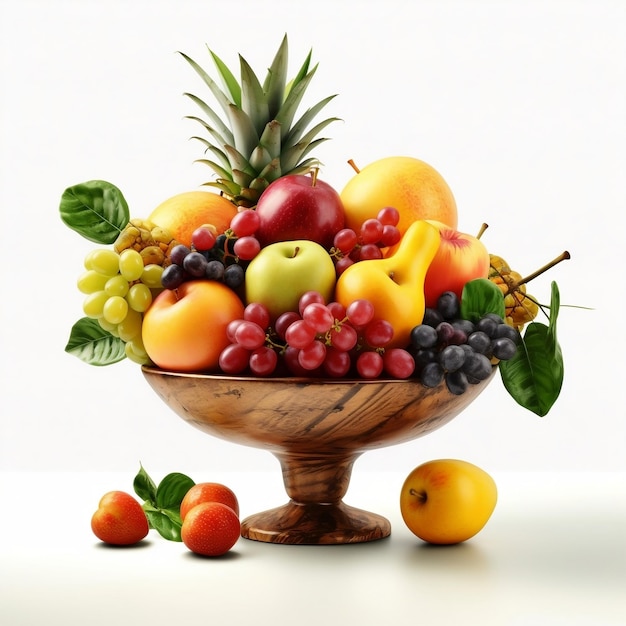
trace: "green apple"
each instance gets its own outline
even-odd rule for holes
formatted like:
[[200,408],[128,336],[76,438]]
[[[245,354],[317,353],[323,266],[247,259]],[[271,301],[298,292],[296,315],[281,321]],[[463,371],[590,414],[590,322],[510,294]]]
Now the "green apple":
[[301,296],[308,291],[318,291],[328,303],[333,296],[336,279],[336,273],[333,261],[324,247],[314,241],[306,240],[276,242],[264,247],[250,263],[246,271],[245,282],[245,296],[247,302],[259,302],[267,306],[273,322],[281,313],[289,311],[298,311],[298,303]]
[[404,521],[411,532],[424,541],[435,544],[451,544],[463,542],[476,534],[485,526],[495,507],[497,500],[497,489],[493,478],[484,470],[469,462],[455,459],[441,459],[427,462],[415,468],[407,477],[401,489],[400,500],[401,513]]

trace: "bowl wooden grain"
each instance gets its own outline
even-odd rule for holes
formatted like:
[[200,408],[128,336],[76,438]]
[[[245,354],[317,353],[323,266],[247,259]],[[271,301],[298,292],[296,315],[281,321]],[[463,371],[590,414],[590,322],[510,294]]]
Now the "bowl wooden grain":
[[460,413],[485,389],[495,373],[495,366],[490,378],[468,388],[463,395],[452,395],[443,384],[432,390],[416,380],[379,379],[375,380],[296,378],[266,378],[180,373],[145,366],[141,369],[147,381],[164,402],[185,421],[207,434],[239,444],[268,450],[279,460],[289,502],[280,507],[252,515],[242,521],[242,537],[265,542],[299,544],[336,544],[369,541],[387,537],[391,530],[389,521],[382,516],[347,505],[342,500],[348,488],[353,464],[358,457],[366,451],[406,442],[425,435],[445,425]]

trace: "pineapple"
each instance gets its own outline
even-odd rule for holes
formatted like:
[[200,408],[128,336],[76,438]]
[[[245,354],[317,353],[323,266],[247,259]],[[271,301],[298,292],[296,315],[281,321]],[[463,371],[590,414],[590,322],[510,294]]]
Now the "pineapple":
[[199,122],[211,138],[196,137],[216,159],[198,159],[215,171],[217,179],[204,184],[216,188],[238,207],[254,207],[263,190],[273,181],[282,176],[307,172],[319,166],[319,161],[310,155],[311,151],[327,139],[317,137],[325,127],[340,118],[331,117],[306,130],[318,114],[336,95],[328,96],[309,109],[294,123],[294,118],[305,92],[317,69],[317,64],[310,69],[311,51],[307,56],[297,75],[287,84],[288,41],[285,35],[262,84],[244,58],[240,56],[240,83],[216,54],[208,49],[223,84],[224,90],[193,60],[185,54],[181,54],[204,81],[224,112],[227,123],[200,98],[189,93],[184,94],[197,104],[207,119],[191,116],[186,118]]

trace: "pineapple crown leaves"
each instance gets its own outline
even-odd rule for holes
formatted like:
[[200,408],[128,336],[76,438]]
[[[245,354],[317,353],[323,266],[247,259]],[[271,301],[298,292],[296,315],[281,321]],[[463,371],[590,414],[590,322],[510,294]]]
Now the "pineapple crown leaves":
[[209,50],[223,86],[219,86],[199,64],[184,53],[180,53],[202,79],[222,109],[223,118],[200,97],[185,93],[201,110],[205,118],[185,116],[199,123],[209,135],[209,139],[196,136],[191,138],[201,142],[215,158],[198,159],[216,173],[217,181],[206,184],[218,188],[236,201],[239,193],[253,201],[272,180],[287,174],[304,173],[319,165],[319,160],[306,156],[328,138],[318,138],[320,131],[339,118],[331,117],[309,128],[316,116],[336,95],[328,96],[310,108],[294,123],[297,111],[318,66],[311,67],[311,50],[293,80],[287,82],[288,43],[285,35],[262,84],[246,60],[239,54],[241,82],[237,80],[228,67],[213,51]]

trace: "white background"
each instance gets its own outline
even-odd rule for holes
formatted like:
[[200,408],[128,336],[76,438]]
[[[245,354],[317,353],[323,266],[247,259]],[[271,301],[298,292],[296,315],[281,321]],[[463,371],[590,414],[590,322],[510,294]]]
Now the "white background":
[[305,107],[331,93],[339,94],[325,112],[343,118],[326,131],[332,139],[321,147],[322,177],[340,190],[350,177],[349,157],[362,166],[383,156],[405,154],[421,158],[436,167],[451,185],[459,207],[459,229],[475,234],[483,221],[490,225],[482,241],[526,275],[567,249],[573,257],[531,284],[528,291],[548,303],[550,280],[558,281],[562,303],[593,309],[562,308],[559,334],[565,361],[565,381],[561,396],[548,417],[540,418],[519,407],[506,394],[499,379],[456,421],[425,439],[364,455],[356,467],[408,471],[424,459],[456,455],[492,470],[624,470],[626,432],[623,388],[625,342],[619,321],[625,306],[623,280],[623,233],[617,224],[626,204],[626,152],[625,6],[619,1],[463,2],[324,2],[303,5],[277,1],[269,9],[252,2],[161,2],[30,0],[14,3],[2,0],[2,131],[0,173],[4,283],[1,327],[2,430],[0,461],[1,469],[126,471],[132,474],[140,462],[196,475],[231,469],[274,470],[276,462],[264,452],[211,439],[184,424],[157,399],[134,364],[127,362],[106,368],[92,368],[63,352],[71,324],[82,315],[82,296],[75,287],[85,253],[94,246],[63,225],[57,210],[64,188],[94,178],[109,180],[122,189],[134,217],[145,217],[166,197],[201,186],[212,174],[193,160],[202,157],[200,144],[187,139],[201,130],[183,116],[198,112],[182,94],[187,90],[210,99],[199,79],[175,51],[184,51],[213,72],[206,44],[236,71],[239,51],[262,76],[285,32],[289,35],[292,75],[310,49],[319,65]]
[[[3,282],[0,333],[0,468],[2,472],[3,604],[9,624],[130,622],[150,614],[151,623],[170,623],[181,615],[178,599],[196,615],[209,609],[229,624],[235,614],[247,621],[300,619],[304,625],[335,617],[347,622],[381,624],[396,610],[395,623],[466,623],[528,625],[624,624],[624,488],[626,425],[624,402],[624,291],[622,214],[626,205],[626,44],[626,5],[620,0],[463,1],[385,0],[295,2],[78,0],[0,0],[0,197]],[[187,139],[199,129],[183,116],[197,112],[183,91],[208,97],[198,78],[175,51],[184,51],[212,71],[206,43],[236,70],[238,51],[263,75],[285,31],[289,37],[293,74],[310,49],[319,66],[305,106],[338,92],[326,112],[344,119],[327,130],[332,139],[318,151],[325,165],[320,176],[340,190],[350,177],[349,157],[362,166],[381,157],[406,154],[428,161],[445,176],[458,202],[460,229],[474,234],[484,221],[490,225],[482,241],[526,275],[567,249],[573,257],[532,283],[528,291],[547,303],[551,279],[559,283],[562,303],[590,308],[562,308],[559,324],[566,378],[561,396],[548,416],[540,418],[514,404],[497,378],[479,399],[449,425],[423,439],[366,454],[356,462],[351,489],[354,504],[375,508],[392,518],[392,541],[348,551],[291,550],[244,541],[222,565],[181,557],[181,548],[152,538],[153,549],[119,553],[98,549],[87,522],[104,490],[129,489],[140,461],[156,479],[173,470],[187,473],[197,481],[222,479],[236,489],[245,515],[285,499],[277,463],[268,453],[210,438],[182,422],[154,395],[134,363],[94,369],[63,352],[72,323],[83,314],[75,282],[91,245],[63,225],[57,212],[61,193],[70,185],[99,177],[121,188],[135,217],[146,217],[164,198],[199,187],[211,174],[193,160],[202,157],[200,145]],[[440,457],[459,457],[489,470],[500,486],[500,500],[492,521],[476,540],[447,552],[421,549],[401,523],[397,503],[401,481],[419,462]],[[123,618],[114,604],[101,602],[106,593],[124,606]]]

